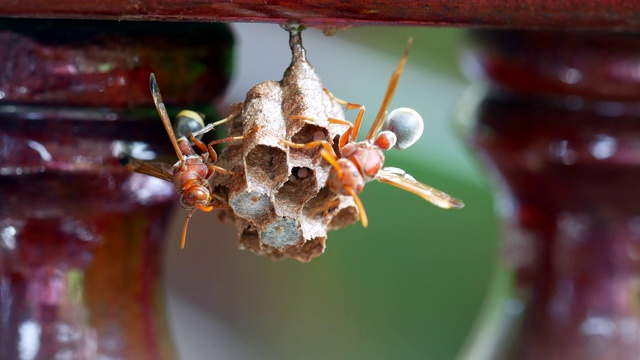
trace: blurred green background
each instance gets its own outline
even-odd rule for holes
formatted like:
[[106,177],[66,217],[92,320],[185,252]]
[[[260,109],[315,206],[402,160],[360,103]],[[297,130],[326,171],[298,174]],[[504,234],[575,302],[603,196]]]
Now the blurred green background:
[[[366,230],[359,224],[329,234],[326,253],[306,265],[293,260],[276,262],[237,249],[235,229],[219,223],[215,214],[197,213],[191,222],[186,250],[179,251],[179,234],[186,214],[178,209],[169,227],[167,247],[166,288],[169,300],[170,319],[179,353],[186,359],[455,359],[477,318],[491,278],[496,253],[498,223],[494,214],[490,190],[483,173],[457,133],[453,120],[457,103],[468,82],[460,72],[460,55],[464,48],[464,31],[455,29],[360,27],[340,31],[330,38],[313,29],[303,32],[303,40],[310,60],[328,88],[338,97],[368,106],[363,129],[368,129],[383,96],[390,74],[397,65],[408,37],[413,36],[415,41],[392,105],[412,107],[423,115],[426,133],[415,146],[402,152],[388,151],[386,165],[402,168],[421,181],[462,199],[467,206],[462,210],[441,210],[411,194],[382,183],[368,183],[361,196],[371,222]],[[270,79],[279,80],[289,63],[288,34],[276,25],[258,24],[235,24],[236,54],[234,77],[226,97],[220,101],[223,116],[231,103],[243,101],[246,91],[259,82]]]

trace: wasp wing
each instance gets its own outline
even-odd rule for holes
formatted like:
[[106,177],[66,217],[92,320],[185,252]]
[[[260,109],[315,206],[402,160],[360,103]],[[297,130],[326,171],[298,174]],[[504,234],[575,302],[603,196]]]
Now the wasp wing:
[[128,170],[148,175],[171,182],[173,182],[173,166],[162,162],[145,161],[137,159],[125,154],[120,156],[119,159],[120,161]]
[[425,200],[439,207],[447,209],[454,208],[460,208],[464,207],[464,203],[460,200],[430,186],[419,182],[400,168],[387,167],[380,170],[376,177],[377,180],[381,182],[390,184],[419,196]]
[[161,94],[154,74],[151,72],[149,82],[153,100],[159,115],[165,128],[176,153],[180,161],[184,161],[184,157],[176,139],[169,115],[163,102]]

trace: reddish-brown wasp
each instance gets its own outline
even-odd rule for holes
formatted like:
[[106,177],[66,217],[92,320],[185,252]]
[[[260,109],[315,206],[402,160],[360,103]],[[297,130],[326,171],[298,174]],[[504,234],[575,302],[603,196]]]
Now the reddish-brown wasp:
[[[423,120],[416,111],[406,108],[396,109],[387,115],[388,108],[392,99],[399,79],[405,65],[412,42],[412,37],[407,43],[404,53],[397,68],[392,74],[380,109],[364,141],[357,142],[357,137],[365,109],[364,106],[335,99],[349,109],[360,109],[353,124],[341,119],[329,119],[330,122],[352,125],[341,137],[338,146],[341,156],[337,155],[330,143],[325,140],[314,141],[304,144],[299,144],[282,139],[281,144],[296,148],[310,148],[322,146],[321,155],[332,167],[327,183],[330,190],[337,194],[352,196],[358,208],[362,225],[366,228],[368,221],[364,208],[358,196],[366,183],[375,180],[395,186],[419,196],[437,206],[444,208],[463,208],[463,202],[441,191],[417,181],[401,169],[390,167],[383,168],[385,157],[383,152],[393,147],[400,149],[408,148],[419,139],[423,131]],[[313,122],[314,119],[295,115],[294,119]]]
[[[181,248],[184,248],[188,224],[190,219],[197,209],[208,212],[217,207],[226,207],[215,202],[216,197],[208,181],[216,171],[226,174],[230,173],[215,164],[218,155],[212,146],[233,140],[241,140],[246,136],[229,137],[213,141],[208,144],[203,143],[196,137],[227,121],[227,118],[205,126],[202,117],[194,111],[185,110],[178,114],[174,130],[162,99],[154,74],[150,74],[150,86],[152,97],[159,115],[166,130],[178,158],[178,162],[172,166],[168,164],[159,162],[144,161],[126,156],[121,157],[122,162],[129,170],[153,176],[173,183],[180,197],[181,206],[189,212],[184,224],[181,239]],[[191,146],[187,137],[203,152],[198,155]]]

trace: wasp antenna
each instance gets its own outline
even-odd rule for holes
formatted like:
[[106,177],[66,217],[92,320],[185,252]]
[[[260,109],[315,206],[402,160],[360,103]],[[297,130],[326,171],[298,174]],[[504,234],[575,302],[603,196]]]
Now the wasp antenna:
[[163,102],[159,88],[156,81],[155,75],[151,72],[149,81],[153,100],[156,108],[165,128],[173,146],[177,156],[182,163],[184,159],[183,154],[178,145],[170,119]]
[[181,239],[180,247],[181,251],[185,247],[186,243],[186,238],[189,220],[195,212],[197,208],[195,208],[190,211],[189,212],[185,221],[182,232]]
[[346,191],[351,195],[355,202],[358,209],[361,222],[362,225],[365,229],[368,225],[368,219],[362,203],[360,199],[354,190],[350,187],[345,186]]
[[407,41],[407,43],[405,47],[405,51],[404,54],[405,58],[407,57],[410,49],[413,43],[414,39],[413,37],[409,37]]
[[409,36],[404,52],[398,65],[392,74],[384,97],[381,105],[374,121],[366,137],[368,141],[372,142],[380,130],[383,124],[387,114],[387,111],[393,98],[399,79],[402,73],[411,47],[413,43],[413,38]]

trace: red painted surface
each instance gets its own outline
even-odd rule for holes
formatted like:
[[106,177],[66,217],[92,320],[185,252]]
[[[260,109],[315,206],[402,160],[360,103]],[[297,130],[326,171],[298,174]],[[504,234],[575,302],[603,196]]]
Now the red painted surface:
[[192,21],[253,22],[285,22],[289,20],[299,20],[308,25],[332,26],[367,25],[429,25],[474,27],[483,26],[518,28],[554,28],[558,29],[577,28],[588,29],[629,30],[640,29],[640,2],[619,0],[571,0],[567,1],[539,0],[520,1],[516,0],[501,1],[489,0],[465,1],[458,0],[406,1],[399,3],[393,0],[363,1],[329,1],[307,0],[256,1],[242,0],[237,1],[157,0],[140,1],[136,0],[88,1],[69,0],[44,2],[35,0],[1,0],[0,13],[6,16],[48,18],[70,18],[162,20]]
[[[186,26],[161,22],[119,22],[111,21],[97,22],[73,20],[0,19],[0,43],[6,44],[0,54],[0,103],[50,105],[66,105],[128,107],[153,104],[150,94],[148,81],[150,72],[155,72],[162,90],[165,102],[168,106],[178,103],[207,104],[222,94],[230,75],[229,53],[232,45],[232,37],[225,25],[200,23]],[[75,28],[82,29],[80,34],[67,30]],[[202,42],[204,36],[210,42]]]
[[[152,103],[148,80],[151,70],[156,73],[169,103],[186,107],[208,104],[223,91],[229,77],[229,63],[232,40],[228,27],[220,24],[204,24],[195,32],[176,24],[166,23],[144,24],[107,22],[27,20],[9,21],[0,21],[0,83],[0,273],[0,359],[110,358],[127,359],[174,359],[175,355],[165,318],[162,285],[162,240],[170,211],[178,202],[172,183],[128,171],[117,159],[121,152],[176,159],[164,128]],[[200,39],[208,26],[210,43],[200,47]]]
[[491,32],[476,33],[477,48],[473,57],[479,77],[490,80],[491,91],[479,106],[467,139],[499,181],[501,212],[504,221],[503,264],[513,275],[513,288],[495,314],[504,328],[504,337],[492,336],[493,347],[484,346],[492,359],[625,360],[636,359],[640,350],[640,315],[638,281],[640,276],[640,186],[640,108],[637,100],[640,94],[639,70],[640,41],[636,38],[618,34],[603,35],[567,33]]
[[477,66],[483,70],[479,77],[515,92],[532,96],[569,95],[577,95],[597,99],[632,101],[640,99],[640,67],[637,62],[640,55],[640,41],[637,35],[632,33],[594,33],[542,31],[538,32],[516,31],[495,31],[485,30],[470,33],[477,47],[473,59]]

